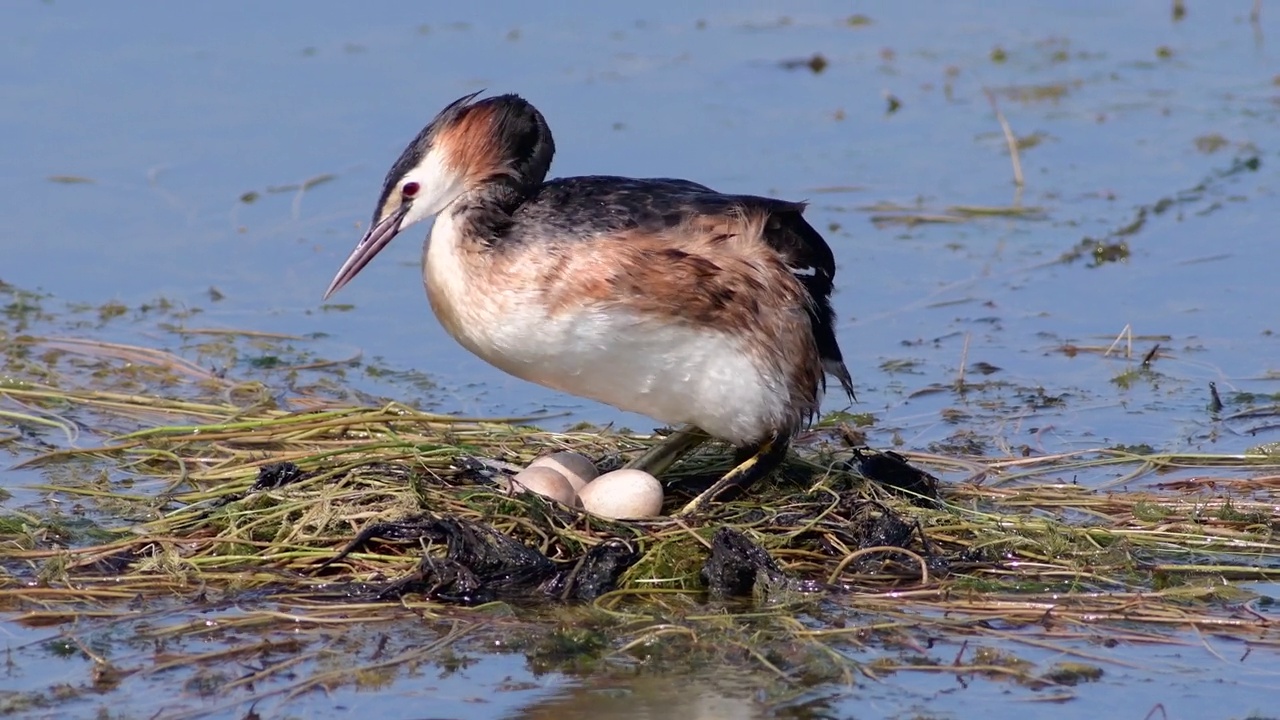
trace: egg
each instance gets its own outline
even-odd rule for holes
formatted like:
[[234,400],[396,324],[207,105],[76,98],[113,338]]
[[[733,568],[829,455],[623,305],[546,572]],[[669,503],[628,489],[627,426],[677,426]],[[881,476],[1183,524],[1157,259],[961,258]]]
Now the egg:
[[644,471],[633,469],[622,469],[599,476],[579,491],[578,498],[583,508],[593,514],[612,519],[632,519],[657,516],[661,511],[663,499],[663,487],[654,476]]
[[580,492],[582,488],[597,477],[598,471],[590,459],[579,453],[565,451],[554,453],[537,458],[528,467],[548,467],[560,473],[572,486],[575,492]]
[[531,466],[521,471],[511,478],[511,482],[517,489],[522,488],[572,507],[575,503],[575,494],[573,486],[563,475],[550,467],[540,466]]

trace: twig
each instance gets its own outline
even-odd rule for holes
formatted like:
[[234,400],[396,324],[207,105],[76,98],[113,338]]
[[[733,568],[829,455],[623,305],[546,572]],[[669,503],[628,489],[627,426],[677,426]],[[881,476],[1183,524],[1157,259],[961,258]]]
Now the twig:
[[1024,186],[1024,180],[1020,157],[1020,153],[1017,139],[1000,108],[995,95],[989,88],[983,88],[1000,125],[1010,154],[1015,184],[1019,187]]
[[1133,339],[1132,329],[1130,324],[1126,324],[1113,342],[1103,354],[1104,357],[1108,357],[1123,340],[1126,344],[1125,358],[1128,359],[1132,357],[1132,337]]

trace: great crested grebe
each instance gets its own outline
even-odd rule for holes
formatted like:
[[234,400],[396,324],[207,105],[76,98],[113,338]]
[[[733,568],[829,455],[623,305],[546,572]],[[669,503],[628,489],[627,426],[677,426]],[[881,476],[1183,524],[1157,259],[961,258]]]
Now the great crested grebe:
[[388,172],[370,227],[324,293],[326,299],[350,281],[404,228],[435,215],[436,219],[424,247],[423,278],[430,303],[441,324],[463,346],[493,366],[522,379],[676,425],[691,425],[644,459],[645,466],[666,465],[709,435],[738,448],[735,467],[680,511],[693,512],[730,487],[745,488],[780,465],[793,436],[816,416],[825,386],[824,371],[834,376],[852,401],[854,389],[835,336],[830,302],[835,266],[831,249],[802,216],[805,204],[762,197],[722,194],[687,180],[586,176],[546,180],[555,149],[544,116],[525,99],[510,94],[476,100],[477,92],[450,103],[413,140]]

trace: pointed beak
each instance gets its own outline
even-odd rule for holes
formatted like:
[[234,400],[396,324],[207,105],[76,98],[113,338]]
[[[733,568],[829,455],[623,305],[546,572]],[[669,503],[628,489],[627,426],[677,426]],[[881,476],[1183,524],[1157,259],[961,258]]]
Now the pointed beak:
[[346,260],[334,278],[324,295],[324,301],[328,299],[357,275],[400,231],[402,222],[410,206],[410,202],[403,202],[397,210],[388,215],[375,225],[366,233]]

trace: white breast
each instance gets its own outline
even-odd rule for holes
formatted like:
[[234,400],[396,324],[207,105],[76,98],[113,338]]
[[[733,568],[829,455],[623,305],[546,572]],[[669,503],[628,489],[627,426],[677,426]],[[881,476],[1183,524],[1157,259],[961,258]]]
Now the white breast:
[[445,328],[467,349],[498,368],[522,379],[652,417],[667,424],[692,423],[714,436],[740,445],[761,439],[772,430],[782,429],[794,421],[785,377],[761,367],[739,338],[717,329],[672,323],[670,318],[639,316],[632,312],[590,304],[551,315],[534,289],[498,282],[476,281],[474,268],[460,252],[454,225],[447,211],[436,219],[424,256],[424,279],[432,306]]

